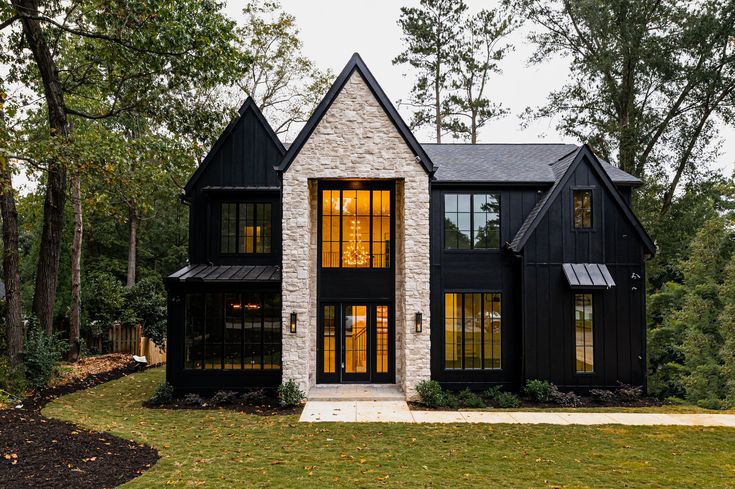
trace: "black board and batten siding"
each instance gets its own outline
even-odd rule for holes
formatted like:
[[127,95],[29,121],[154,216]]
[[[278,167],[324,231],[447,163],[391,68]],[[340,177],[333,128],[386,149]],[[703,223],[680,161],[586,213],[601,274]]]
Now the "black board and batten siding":
[[[588,161],[583,160],[560,191],[526,243],[523,252],[523,367],[525,379],[547,379],[560,386],[576,387],[615,386],[618,381],[635,385],[645,385],[645,310],[644,245],[630,222]],[[575,358],[574,296],[576,292],[591,292],[593,297],[595,367],[593,373],[575,373]],[[609,289],[583,291],[570,288],[562,269],[562,263],[605,263],[617,286]],[[593,229],[576,231],[573,226],[573,189],[591,189],[593,193]]]

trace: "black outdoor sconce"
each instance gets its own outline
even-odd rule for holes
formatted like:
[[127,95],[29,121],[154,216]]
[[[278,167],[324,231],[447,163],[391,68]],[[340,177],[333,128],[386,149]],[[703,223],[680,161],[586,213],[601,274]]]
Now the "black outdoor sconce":
[[417,333],[421,333],[422,331],[422,313],[418,311],[415,315],[415,332]]
[[290,315],[290,332],[294,335],[297,331],[297,313],[293,311]]

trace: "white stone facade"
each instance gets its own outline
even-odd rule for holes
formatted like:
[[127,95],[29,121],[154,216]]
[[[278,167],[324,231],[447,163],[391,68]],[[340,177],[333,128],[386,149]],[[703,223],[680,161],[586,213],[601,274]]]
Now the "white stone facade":
[[[291,334],[288,327],[283,327],[283,380],[295,379],[306,393],[316,380],[317,266],[317,180],[322,179],[390,179],[396,181],[395,292],[396,363],[396,380],[409,398],[415,397],[415,386],[419,381],[430,378],[430,288],[429,177],[359,73],[354,71],[283,176],[283,257],[282,284],[283,324],[288,326],[290,314],[295,311],[298,315],[297,334]],[[414,312],[423,313],[423,333],[415,333]]]

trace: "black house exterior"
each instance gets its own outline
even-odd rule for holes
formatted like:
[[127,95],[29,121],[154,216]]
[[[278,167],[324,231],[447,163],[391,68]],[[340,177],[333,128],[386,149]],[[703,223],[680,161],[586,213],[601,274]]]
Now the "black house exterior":
[[626,383],[645,386],[645,261],[656,249],[630,208],[632,191],[642,182],[597,158],[588,147],[565,144],[419,144],[359,56],[353,56],[293,143],[286,150],[251,99],[246,102],[187,184],[183,201],[190,206],[190,264],[168,278],[169,310],[167,379],[178,393],[273,386],[292,378],[306,391],[318,383],[395,383],[411,398],[419,381],[432,378],[451,388],[483,388],[496,383],[516,388],[528,379],[547,379],[562,387],[582,389]]

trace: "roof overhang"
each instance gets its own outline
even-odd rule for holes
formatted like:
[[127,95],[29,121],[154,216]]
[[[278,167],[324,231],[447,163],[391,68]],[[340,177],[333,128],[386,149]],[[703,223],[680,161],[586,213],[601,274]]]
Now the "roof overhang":
[[563,271],[570,288],[575,289],[610,289],[616,285],[606,265],[604,264],[589,263],[581,264],[563,263],[562,266]]
[[230,265],[224,265],[196,264],[194,265],[189,265],[181,269],[167,277],[167,282],[190,283],[258,283],[262,284],[269,283],[280,283],[281,277],[281,271],[279,266]]

